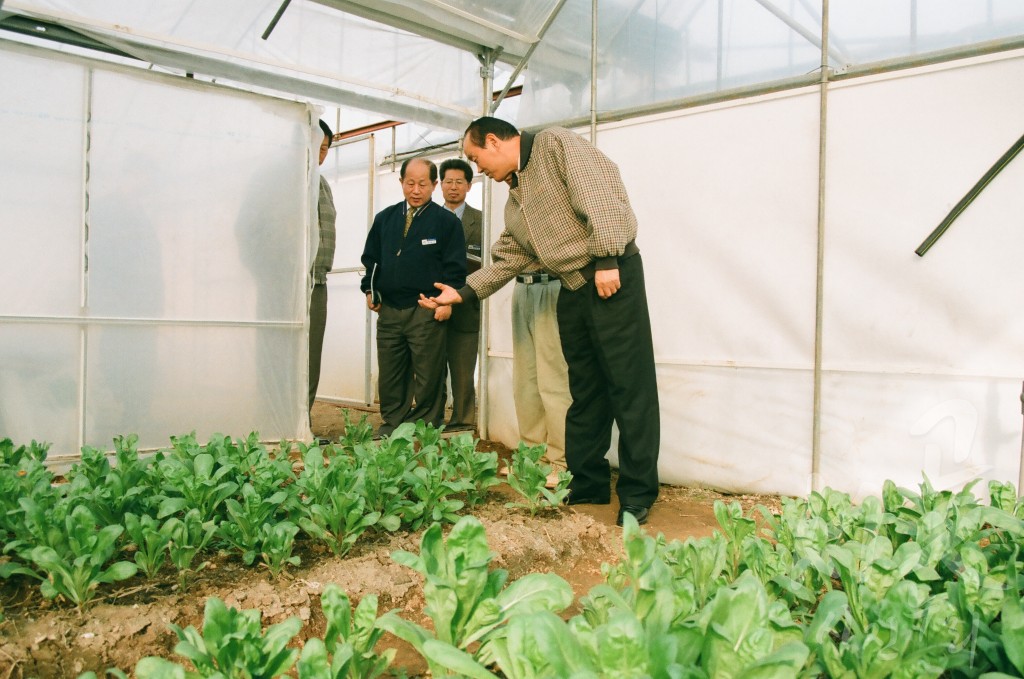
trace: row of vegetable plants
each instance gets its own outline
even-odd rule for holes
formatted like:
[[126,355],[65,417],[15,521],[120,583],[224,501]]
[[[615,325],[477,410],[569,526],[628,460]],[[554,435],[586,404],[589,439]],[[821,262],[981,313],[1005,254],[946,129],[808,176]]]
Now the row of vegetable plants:
[[[445,439],[440,431],[422,423],[401,425],[390,437],[375,441],[366,418],[357,423],[347,421],[344,435],[333,445],[284,444],[275,455],[253,434],[242,440],[216,434],[203,446],[193,434],[172,438],[170,449],[140,456],[135,435],[116,438],[113,465],[105,452],[88,446],[60,484],[45,464],[47,445],[16,446],[8,439],[0,441],[0,578],[27,577],[38,581],[41,594],[48,598],[62,598],[81,608],[91,602],[105,585],[140,575],[152,579],[170,566],[177,571],[178,586],[184,590],[207,563],[206,556],[221,550],[237,556],[244,564],[265,567],[273,576],[298,563],[296,539],[328,546],[335,555],[345,556],[362,537],[401,530],[415,531],[433,523],[451,523],[486,499],[490,489],[498,483],[498,454],[479,450],[469,433]],[[543,487],[550,468],[540,461],[544,448],[521,446],[513,455],[511,475],[521,499],[507,504],[537,511],[560,504],[571,478],[565,473],[554,491]]]
[[377,652],[380,635],[386,631],[407,641],[425,658],[433,676],[514,679],[628,677],[695,679],[836,677],[841,679],[957,677],[1000,679],[1024,675],[1024,615],[1021,546],[1024,541],[1024,505],[1011,484],[989,483],[989,504],[982,504],[970,491],[936,491],[926,479],[917,492],[886,482],[882,494],[854,505],[847,494],[826,490],[803,499],[785,499],[778,515],[759,507],[745,515],[738,503],[714,503],[720,529],[708,538],[668,541],[647,535],[626,515],[621,560],[603,567],[604,581],[576,602],[580,614],[564,615],[574,598],[569,584],[554,574],[532,574],[508,584],[506,571],[489,568],[492,559],[482,525],[470,515],[459,520],[445,540],[437,522],[423,533],[420,554],[396,551],[392,558],[424,575],[424,596],[432,630],[404,619],[395,610],[378,617],[375,597],[365,597],[355,609],[336,587],[325,590],[322,601],[328,632],[297,649],[290,643],[302,625],[295,619],[261,630],[258,611],[234,611],[215,599],[208,600],[203,630],[174,628],[180,640],[175,650],[189,665],[158,658],[144,658],[134,669],[138,679],[225,677],[374,678],[388,671],[394,652]]

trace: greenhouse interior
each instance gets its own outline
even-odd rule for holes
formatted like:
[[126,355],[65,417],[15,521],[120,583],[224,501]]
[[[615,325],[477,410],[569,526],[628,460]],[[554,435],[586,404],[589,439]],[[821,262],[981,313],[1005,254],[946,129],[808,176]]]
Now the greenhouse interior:
[[[331,185],[338,216],[319,400],[372,407],[377,374],[374,319],[360,290],[362,247],[375,213],[403,199],[397,173],[405,158],[461,158],[463,130],[476,117],[492,114],[528,131],[563,126],[590,140],[618,165],[636,215],[646,271],[661,414],[660,478],[663,483],[796,496],[829,486],[859,498],[876,493],[885,479],[955,490],[976,479],[1018,483],[1021,479],[1024,318],[1013,321],[1024,268],[1008,260],[1024,250],[1024,159],[1014,159],[1024,129],[1024,4],[1009,0],[204,0],[6,0],[0,3],[0,280],[0,438],[50,443],[49,464],[66,469],[87,445],[109,450],[116,436],[138,433],[140,449],[158,449],[174,435],[258,432],[264,441],[311,439],[306,399],[309,269],[318,242],[316,213],[319,176]],[[514,447],[519,440],[512,394],[511,285],[486,300],[480,353],[478,435]],[[507,186],[477,177],[467,200],[484,211],[485,256],[502,231]],[[317,165],[321,118],[335,133],[327,162]]]

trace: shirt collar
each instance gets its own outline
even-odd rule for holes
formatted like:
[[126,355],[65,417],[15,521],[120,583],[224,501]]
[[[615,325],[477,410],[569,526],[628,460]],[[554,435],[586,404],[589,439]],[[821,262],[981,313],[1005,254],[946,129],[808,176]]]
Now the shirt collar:
[[467,204],[464,200],[457,208],[453,210],[444,205],[445,209],[447,209],[461,219],[462,219]]
[[525,170],[530,158],[535,137],[535,134],[523,131],[520,136],[519,161],[519,170],[521,171]]
[[524,171],[529,161],[532,150],[533,143],[535,135],[526,131],[520,133],[519,156],[517,164],[518,171],[512,175],[511,188],[517,188],[519,184],[518,177],[519,172]]

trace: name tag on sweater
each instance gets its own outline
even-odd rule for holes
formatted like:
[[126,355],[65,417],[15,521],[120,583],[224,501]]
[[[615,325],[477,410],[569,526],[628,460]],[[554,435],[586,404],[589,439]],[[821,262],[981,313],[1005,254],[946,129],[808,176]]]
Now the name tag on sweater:
[[437,239],[424,239],[422,240],[421,241],[421,245],[426,246],[431,245],[435,245],[437,241],[435,240]]

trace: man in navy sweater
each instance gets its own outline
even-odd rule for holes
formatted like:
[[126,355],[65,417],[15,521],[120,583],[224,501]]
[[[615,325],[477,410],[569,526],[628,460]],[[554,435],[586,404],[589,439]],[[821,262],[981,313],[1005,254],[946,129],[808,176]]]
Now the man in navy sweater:
[[402,163],[400,178],[405,200],[378,212],[368,235],[361,260],[366,272],[360,287],[366,295],[368,308],[377,313],[377,347],[379,374],[379,395],[383,422],[377,434],[388,435],[401,423],[421,420],[439,427],[443,419],[443,393],[446,362],[446,322],[452,313],[450,307],[427,309],[417,305],[420,294],[432,294],[437,280],[457,288],[465,284],[466,270],[465,241],[461,222],[454,214],[431,200],[438,176],[436,164],[424,158],[411,158]]

